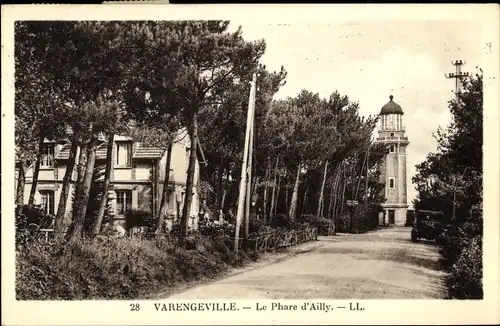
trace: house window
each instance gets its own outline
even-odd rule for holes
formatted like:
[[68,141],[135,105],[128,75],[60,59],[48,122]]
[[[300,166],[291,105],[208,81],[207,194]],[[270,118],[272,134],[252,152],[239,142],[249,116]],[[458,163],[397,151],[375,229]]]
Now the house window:
[[390,189],[394,189],[395,187],[395,179],[393,178],[389,178],[389,187]]
[[50,191],[46,190],[44,191],[40,191],[41,199],[41,204],[42,208],[46,214],[50,215],[54,215],[54,191]]
[[41,167],[53,167],[54,165],[54,145],[52,144],[44,144],[42,148]]
[[130,167],[131,165],[132,153],[132,143],[126,142],[117,142],[117,150],[116,161],[116,165],[122,167]]
[[116,191],[117,197],[117,201],[116,214],[119,215],[125,215],[126,212],[132,209],[132,191],[128,190],[119,190],[121,191]]
[[390,145],[389,149],[390,153],[395,153],[395,145]]
[[390,133],[390,137],[394,137],[394,133]]

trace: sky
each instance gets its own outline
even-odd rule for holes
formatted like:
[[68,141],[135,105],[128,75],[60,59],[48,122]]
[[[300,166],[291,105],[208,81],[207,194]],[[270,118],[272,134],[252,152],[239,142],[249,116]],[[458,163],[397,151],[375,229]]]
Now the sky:
[[235,31],[241,24],[245,40],[265,39],[267,47],[261,61],[270,71],[278,71],[283,64],[288,73],[286,83],[274,98],[294,96],[303,88],[327,97],[336,90],[360,105],[360,113],[366,116],[378,114],[383,105],[387,103],[391,94],[404,111],[403,120],[410,143],[407,150],[408,205],[416,197],[416,191],[411,179],[415,172],[415,165],[425,160],[427,154],[436,150],[436,142],[432,135],[440,126],[445,127],[452,121],[447,102],[454,98],[454,80],[445,78],[445,73],[455,72],[452,61],[459,60],[467,61],[462,70],[475,74],[477,66],[481,67],[482,50],[481,25],[448,20],[444,21],[358,21],[328,24],[301,21],[293,24],[285,24],[258,22],[253,23],[232,21],[228,30]]

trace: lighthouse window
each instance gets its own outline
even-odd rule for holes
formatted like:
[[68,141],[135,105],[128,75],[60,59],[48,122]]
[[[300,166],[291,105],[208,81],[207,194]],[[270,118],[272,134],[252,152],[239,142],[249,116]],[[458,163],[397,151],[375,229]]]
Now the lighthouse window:
[[389,187],[390,189],[394,189],[395,183],[395,182],[394,178],[390,178],[389,181]]

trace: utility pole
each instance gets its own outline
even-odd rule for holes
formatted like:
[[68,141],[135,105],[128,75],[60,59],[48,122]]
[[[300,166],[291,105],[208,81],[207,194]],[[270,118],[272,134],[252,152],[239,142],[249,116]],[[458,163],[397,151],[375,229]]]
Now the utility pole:
[[466,62],[461,60],[457,60],[454,62],[452,62],[452,64],[456,69],[455,73],[451,73],[445,74],[445,77],[449,79],[455,79],[455,98],[457,102],[458,100],[458,94],[460,93],[461,87],[461,82],[462,78],[469,76],[469,72],[462,72],[462,67]]
[[236,255],[238,254],[239,244],[239,231],[244,211],[245,200],[247,180],[247,171],[248,159],[250,140],[250,135],[251,127],[253,120],[254,111],[255,105],[256,81],[256,73],[253,74],[248,106],[246,128],[245,141],[241,174],[239,192],[237,214],[236,218],[234,246],[234,251]]
[[369,154],[371,145],[371,141],[370,143],[367,150],[366,167],[366,171],[365,188],[365,203],[368,203],[368,186],[369,168]]
[[254,114],[252,114],[252,121],[250,126],[249,141],[249,148],[248,159],[246,187],[245,209],[244,222],[244,251],[248,250],[249,229],[250,211],[251,207],[252,187],[252,164],[254,140]]

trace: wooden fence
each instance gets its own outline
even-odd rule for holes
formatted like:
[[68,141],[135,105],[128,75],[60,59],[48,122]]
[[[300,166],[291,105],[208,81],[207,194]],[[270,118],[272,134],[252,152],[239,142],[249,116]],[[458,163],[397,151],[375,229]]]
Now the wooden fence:
[[[268,252],[297,245],[305,242],[316,241],[319,233],[317,227],[310,227],[299,230],[275,230],[266,233],[251,236],[248,240],[248,249],[258,252]],[[54,229],[24,229],[18,230],[19,234],[24,236],[24,242],[36,242],[42,244],[51,244],[55,238]],[[145,232],[128,232],[126,237],[139,240],[150,240],[175,244],[177,239],[176,237],[169,234],[160,233],[160,234]],[[227,246],[232,249],[234,248],[234,238],[226,235],[224,238]],[[329,235],[333,234],[334,228],[327,228],[320,229],[321,235]],[[109,240],[115,238],[114,236],[98,235],[97,238],[101,240]],[[243,249],[243,238],[239,238],[239,249]],[[89,240],[84,237],[83,241]]]
[[[248,247],[251,251],[262,252],[260,253],[274,251],[278,249],[290,247],[303,243],[317,240],[317,228],[307,228],[300,230],[291,230],[289,231],[277,230],[248,238]],[[235,238],[233,237],[226,236],[226,245],[233,250],[234,246]],[[244,239],[239,237],[238,243],[239,249],[244,249]]]

